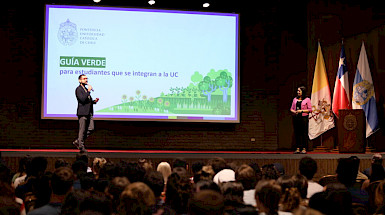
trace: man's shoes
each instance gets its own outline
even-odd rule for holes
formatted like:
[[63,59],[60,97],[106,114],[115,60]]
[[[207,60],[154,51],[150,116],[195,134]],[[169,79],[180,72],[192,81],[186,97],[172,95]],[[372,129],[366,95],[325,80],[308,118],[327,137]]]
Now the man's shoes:
[[305,148],[304,147],[300,153],[303,154],[307,154],[307,152]]
[[74,140],[72,144],[78,149],[80,149],[80,145],[78,140],[76,138],[75,142]]
[[301,153],[299,148],[298,147],[294,153],[295,154],[300,154]]

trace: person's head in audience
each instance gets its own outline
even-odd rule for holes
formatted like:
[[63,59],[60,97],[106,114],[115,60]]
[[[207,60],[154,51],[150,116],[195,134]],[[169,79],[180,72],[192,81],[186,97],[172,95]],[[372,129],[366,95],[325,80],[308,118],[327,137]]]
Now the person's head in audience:
[[327,208],[328,202],[326,198],[326,192],[319,192],[312,195],[309,200],[308,207],[316,210],[322,212],[322,214],[327,214]]
[[351,159],[353,163],[354,171],[356,171],[357,174],[359,170],[360,160],[357,156],[350,156],[349,159]]
[[97,179],[99,176],[99,174],[102,167],[103,169],[104,164],[107,163],[107,160],[104,158],[95,157],[93,160],[92,170],[96,177]]
[[8,167],[8,166],[5,165],[1,159],[0,161],[0,182],[3,181],[1,182],[11,183],[11,171]]
[[187,211],[188,200],[190,199],[192,192],[192,185],[189,178],[184,174],[173,173],[169,176],[168,181],[166,187],[166,198],[165,203],[174,210],[178,213],[186,213]]
[[132,183],[142,181],[146,172],[144,168],[136,162],[128,162],[125,166],[124,174],[123,176],[127,177],[131,184]]
[[224,200],[223,196],[219,193],[215,191],[211,190],[204,190],[202,191],[194,194],[194,195],[191,199],[188,205],[188,214],[191,215],[222,215],[224,211]]
[[375,163],[374,162],[371,166],[371,173],[369,179],[370,177],[370,182],[379,181],[384,179],[385,177],[385,173],[384,168],[381,164]]
[[74,176],[73,172],[70,168],[66,167],[58,167],[54,172],[51,179],[51,183],[52,193],[59,196],[63,196],[67,194],[72,188],[74,180]]
[[296,174],[292,176],[292,178],[294,182],[294,187],[297,188],[303,200],[307,198],[308,181],[307,180],[305,176],[298,174]]
[[173,169],[173,173],[177,173],[179,175],[187,176],[187,170],[185,168],[181,167],[176,167],[174,168]]
[[210,162],[213,170],[215,174],[216,174],[222,170],[225,169],[229,168],[226,163],[225,159],[219,157],[212,159]]
[[72,165],[72,169],[75,176],[75,179],[79,179],[82,175],[86,174],[88,166],[87,163],[82,160],[76,160]]
[[284,166],[280,163],[273,163],[274,166],[279,173],[281,177],[282,176],[285,175],[285,170]]
[[255,172],[249,165],[244,164],[240,166],[235,173],[235,177],[236,181],[241,183],[243,186],[244,190],[250,190],[255,189],[255,187],[257,182],[257,178]]
[[111,180],[116,177],[118,176],[118,172],[117,167],[113,162],[109,161],[107,161],[100,170],[99,174],[99,178],[104,178],[110,181]]
[[278,172],[273,164],[267,164],[262,166],[262,179],[267,180],[271,180],[269,179],[276,180],[280,177],[280,173]]
[[201,180],[194,184],[195,186],[195,192],[199,192],[203,190],[211,190],[221,193],[221,191],[219,187],[216,183],[211,180]]
[[47,167],[48,163],[46,158],[44,157],[39,157],[41,156],[32,158],[30,165],[30,175],[35,177],[39,178],[43,177]]
[[96,181],[96,180],[93,173],[92,172],[88,172],[80,175],[80,179],[81,189],[85,190],[92,191],[95,185]]
[[64,159],[57,159],[55,162],[54,167],[55,165],[55,169],[62,167],[70,167],[69,163]]
[[341,183],[345,185],[347,187],[352,187],[355,182],[357,175],[358,170],[356,164],[357,162],[350,158],[340,158],[338,162],[337,168],[336,170],[337,176],[337,180]]
[[203,161],[197,160],[199,161],[194,161],[191,166],[191,170],[193,174],[193,175],[197,174],[201,171],[203,166],[205,166],[205,163]]
[[151,171],[153,170],[153,166],[151,160],[145,159],[139,159],[138,162],[145,170],[147,173],[147,171]]
[[265,180],[261,179],[257,184],[255,190],[255,198],[257,203],[257,207],[260,213],[263,212],[267,215],[276,215],[278,214],[279,204],[281,197],[281,187],[277,184],[275,180]]
[[100,193],[104,193],[108,186],[109,182],[109,180],[104,178],[97,178],[99,179],[95,179],[93,186],[93,190],[91,191],[95,191]]
[[287,188],[284,190],[282,190],[282,195],[281,200],[280,202],[282,206],[281,210],[287,212],[293,212],[299,208],[301,201],[301,197],[299,192],[297,188],[295,187],[290,187],[292,188]]
[[125,189],[130,183],[126,177],[116,177],[112,179],[108,186],[108,188],[106,191],[106,195],[111,199],[113,207],[113,209],[116,212],[118,206],[120,201],[120,197],[122,193]]
[[143,182],[150,187],[154,194],[157,199],[159,200],[165,187],[164,184],[164,180],[163,176],[160,172],[154,171],[148,171],[145,176]]
[[294,182],[293,176],[291,175],[285,175],[280,177],[279,177],[276,182],[281,186],[281,189],[283,193],[286,189],[289,189],[295,187]]
[[183,168],[187,170],[188,170],[188,165],[187,161],[183,158],[175,158],[172,163],[172,169],[179,167]]
[[21,158],[20,157],[18,171],[16,172],[20,173],[20,175],[21,177],[21,174],[26,173],[26,169],[28,165],[31,161],[32,157],[31,159],[31,156],[27,155],[25,156]]
[[372,164],[375,163],[382,165],[383,161],[382,155],[379,153],[374,153],[371,159],[371,162]]
[[238,182],[227,182],[222,184],[221,184],[220,188],[225,200],[225,205],[238,205],[243,204],[243,200],[244,192],[243,194],[244,189],[242,184]]
[[169,163],[167,162],[162,162],[160,163],[159,163],[157,167],[157,171],[161,173],[162,174],[164,179],[164,182],[166,185],[168,177],[170,176],[172,171],[171,172],[171,167]]
[[89,161],[89,157],[87,153],[83,153],[81,152],[77,154],[76,155],[76,159],[74,160],[78,161],[76,160],[81,160],[85,162],[85,164],[86,162],[88,167]]
[[95,192],[91,192],[83,190],[73,190],[68,193],[65,199],[61,209],[61,215],[66,215],[83,214],[88,212],[90,214],[94,214],[111,215],[112,211],[112,206],[111,202],[104,194]]
[[130,214],[135,215],[144,215],[151,214],[151,207],[155,205],[156,201],[155,202],[155,197],[153,191],[145,183],[141,182],[135,182],[128,185],[122,193],[119,208],[118,207],[119,214],[126,215]]
[[317,163],[313,158],[309,157],[302,157],[299,163],[299,168],[300,174],[305,176],[307,179],[308,180],[312,180],[314,176],[317,171]]
[[327,206],[326,208],[327,212],[326,214],[338,215],[347,214],[352,214],[352,197],[350,193],[347,189],[346,186],[340,183],[331,183],[327,185],[326,184],[326,188],[325,193],[327,202]]

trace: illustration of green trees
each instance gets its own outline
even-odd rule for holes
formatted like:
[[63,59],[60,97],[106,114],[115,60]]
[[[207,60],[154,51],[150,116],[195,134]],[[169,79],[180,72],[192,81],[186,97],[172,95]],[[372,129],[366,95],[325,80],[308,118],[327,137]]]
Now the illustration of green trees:
[[203,94],[207,96],[208,102],[212,101],[211,100],[211,95],[217,88],[215,80],[212,80],[209,76],[205,76],[203,80],[198,84],[198,88],[202,91]]
[[223,92],[223,102],[225,103],[227,102],[228,94],[228,89],[232,87],[233,81],[232,77],[228,75],[225,71],[222,71],[219,76],[215,79],[216,86]]

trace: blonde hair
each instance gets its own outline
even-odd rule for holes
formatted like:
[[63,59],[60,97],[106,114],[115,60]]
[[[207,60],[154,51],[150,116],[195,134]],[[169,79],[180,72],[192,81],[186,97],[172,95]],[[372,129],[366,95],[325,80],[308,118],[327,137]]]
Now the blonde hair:
[[93,171],[97,173],[99,173],[100,169],[104,166],[105,162],[106,164],[107,162],[105,158],[101,158],[95,157],[93,161]]
[[162,162],[158,164],[157,169],[158,172],[162,173],[164,180],[165,185],[167,182],[168,177],[170,176],[172,172],[171,171],[171,167],[169,163],[165,162]]

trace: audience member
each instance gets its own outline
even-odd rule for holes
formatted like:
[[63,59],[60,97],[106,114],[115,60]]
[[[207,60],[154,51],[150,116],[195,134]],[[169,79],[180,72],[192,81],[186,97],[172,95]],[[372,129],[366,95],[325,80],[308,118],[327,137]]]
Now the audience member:
[[[375,163],[378,164],[383,165],[383,159],[381,154],[379,153],[374,153],[372,156],[371,161],[371,165]],[[364,174],[368,177],[370,177],[371,171],[371,166],[367,168],[363,171],[363,175]],[[384,168],[385,170],[385,167]]]
[[67,167],[60,167],[55,170],[55,171],[52,176],[51,183],[52,192],[51,196],[50,201],[49,203],[43,206],[33,210],[28,213],[28,215],[59,215],[61,212],[61,207],[67,193],[72,189],[73,183],[74,178],[72,170]]
[[262,166],[262,179],[265,180],[276,180],[280,177],[280,173],[277,170],[273,164],[267,164]]
[[107,163],[107,160],[104,158],[95,157],[92,163],[92,170],[94,174],[96,179],[100,178],[99,177],[99,175],[101,168],[105,165],[103,164]]
[[195,186],[195,192],[199,192],[203,190],[211,190],[221,193],[221,191],[219,187],[216,183],[211,180],[201,180],[194,184]]
[[211,165],[215,174],[213,180],[214,182],[218,184],[231,181],[235,181],[235,172],[227,165],[225,160],[222,158],[215,158],[211,160]]
[[278,215],[279,205],[281,198],[281,187],[277,184],[275,180],[267,180],[261,179],[257,184],[255,190],[255,196],[257,204],[258,211],[260,215]]
[[255,207],[256,206],[255,195],[255,187],[258,181],[254,170],[249,166],[245,164],[242,164],[238,169],[235,174],[236,181],[241,183],[242,184],[244,189],[243,194],[243,202],[246,204],[251,205]]
[[170,207],[174,210],[179,214],[183,214],[187,213],[187,208],[188,202],[192,194],[192,185],[189,178],[184,174],[179,174],[174,172],[169,176],[168,181],[166,187],[166,197],[165,204]]
[[120,215],[146,215],[151,214],[151,209],[155,204],[155,197],[153,192],[145,183],[141,182],[135,182],[128,185],[122,193],[121,196],[121,201],[118,210]]
[[[20,183],[24,182],[27,173],[26,172],[26,171],[28,163],[31,162],[31,157],[28,155],[23,157],[19,160],[19,164],[18,171],[13,175],[12,180],[12,185],[15,189]],[[18,180],[15,184],[16,179],[18,179]]]
[[151,160],[145,159],[139,159],[138,162],[143,168],[143,170],[144,168],[147,173],[147,171],[151,171],[153,170],[153,166]]
[[336,172],[337,174],[337,178],[339,182],[346,186],[347,189],[350,193],[352,198],[352,202],[361,204],[366,205],[368,204],[368,193],[365,191],[360,189],[362,188],[353,186],[355,184],[358,170],[357,161],[351,158],[340,158],[338,163]]
[[385,179],[385,172],[383,166],[377,163],[373,163],[371,167],[371,173],[369,177],[369,179],[365,180],[362,185],[361,189],[364,190],[369,187],[370,183],[377,181],[381,181]]
[[116,212],[117,214],[117,208],[120,202],[120,198],[121,194],[130,183],[126,177],[115,177],[109,184],[107,190],[106,189],[106,194],[111,200],[112,204],[112,208],[115,214]]
[[223,197],[224,197],[225,213],[230,215],[231,214],[257,214],[256,208],[251,205],[249,205],[245,204],[243,200],[244,196],[243,195],[244,189],[242,184],[238,182],[226,182],[221,185],[221,189]]
[[164,182],[166,185],[168,177],[170,176],[172,171],[171,172],[171,167],[169,163],[165,162],[160,162],[162,163],[159,163],[157,167],[157,171],[161,173],[163,176]]
[[204,190],[202,191],[194,194],[194,195],[189,203],[188,208],[188,214],[191,215],[220,215],[224,214],[224,200],[223,196],[219,193],[212,190]]
[[318,192],[322,192],[323,190],[323,186],[320,185],[312,180],[314,176],[317,171],[317,164],[315,160],[313,158],[309,157],[304,157],[300,160],[299,164],[299,168],[300,174],[305,176],[307,179],[308,185],[307,194],[306,198],[308,199],[313,195]]

